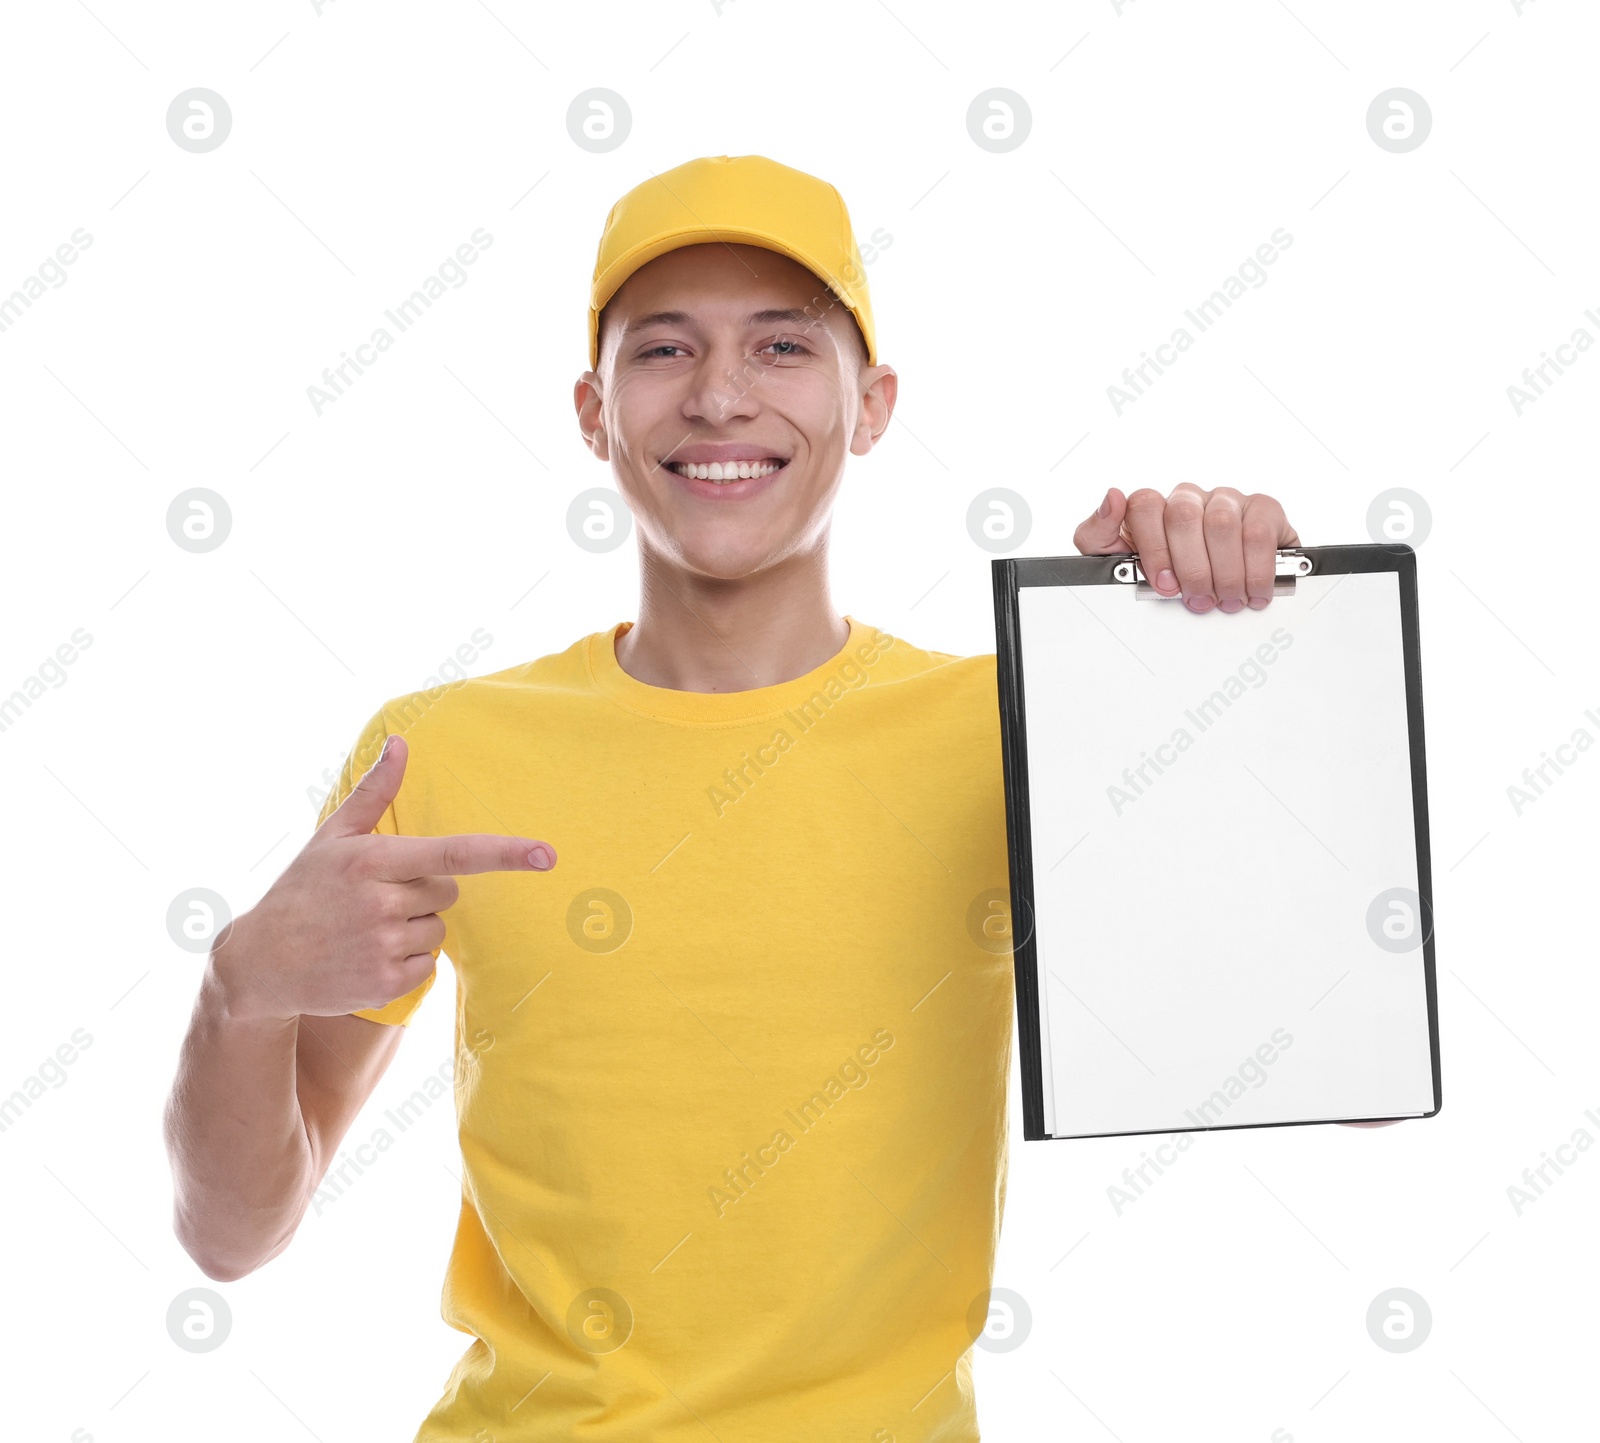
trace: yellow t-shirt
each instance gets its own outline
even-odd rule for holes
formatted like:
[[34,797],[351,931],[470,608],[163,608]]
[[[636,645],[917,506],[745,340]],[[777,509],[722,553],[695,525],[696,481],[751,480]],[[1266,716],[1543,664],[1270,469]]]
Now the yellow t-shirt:
[[[379,830],[423,836],[488,830],[548,839],[559,852],[555,871],[463,876],[443,946],[456,970],[456,1101],[464,1170],[461,1212],[443,1295],[444,1320],[473,1338],[414,1443],[576,1439],[698,1443],[911,1443],[978,1439],[969,1352],[984,1321],[1004,1200],[1013,991],[995,657],[932,653],[849,618],[850,638],[838,655],[800,679],[743,692],[702,694],[648,686],[621,670],[614,649],[626,622],[525,665],[386,703],[365,726],[322,815],[338,805],[393,730],[410,744],[405,783]],[[404,997],[358,1016],[405,1023],[438,974]]]

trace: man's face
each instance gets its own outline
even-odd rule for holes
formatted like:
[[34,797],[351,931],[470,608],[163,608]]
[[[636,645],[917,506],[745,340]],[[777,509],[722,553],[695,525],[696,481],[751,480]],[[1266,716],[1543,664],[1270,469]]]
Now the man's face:
[[887,367],[865,367],[865,346],[851,314],[812,272],[776,252],[744,244],[700,244],[667,252],[631,275],[603,310],[599,372],[585,372],[574,389],[581,429],[595,454],[610,461],[645,546],[673,564],[707,577],[735,580],[824,545],[832,503],[849,453],[866,454],[886,426],[895,397],[895,374]]

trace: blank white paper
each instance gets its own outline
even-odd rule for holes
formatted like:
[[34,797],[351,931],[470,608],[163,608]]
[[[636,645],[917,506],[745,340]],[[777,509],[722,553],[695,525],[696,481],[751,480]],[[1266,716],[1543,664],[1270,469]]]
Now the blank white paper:
[[1305,577],[1263,610],[1194,615],[1180,602],[1136,597],[1130,584],[1022,587],[1019,593],[1047,1132],[1058,1137],[1417,1115],[1435,1110],[1420,918],[1405,951],[1386,949],[1368,929],[1373,903],[1392,888],[1417,893],[1416,844],[1397,574],[1378,572]]

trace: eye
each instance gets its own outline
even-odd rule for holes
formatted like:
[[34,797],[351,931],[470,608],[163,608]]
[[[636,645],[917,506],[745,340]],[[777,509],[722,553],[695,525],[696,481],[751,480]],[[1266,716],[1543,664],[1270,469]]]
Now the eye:
[[682,349],[673,343],[661,343],[646,349],[640,353],[641,358],[650,358],[658,356],[663,352],[678,351]]
[[790,337],[780,337],[768,343],[762,350],[775,350],[778,356],[795,356],[809,354],[808,349],[800,342]]

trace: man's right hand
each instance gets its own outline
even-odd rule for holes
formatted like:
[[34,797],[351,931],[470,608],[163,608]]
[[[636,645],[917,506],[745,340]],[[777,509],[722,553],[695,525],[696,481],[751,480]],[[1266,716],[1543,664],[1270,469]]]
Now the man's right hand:
[[218,932],[211,963],[221,982],[231,1016],[286,1021],[302,1014],[333,1016],[380,1007],[416,988],[431,972],[446,929],[440,914],[460,896],[456,876],[493,871],[547,871],[556,864],[554,848],[541,840],[491,834],[409,837],[375,833],[374,828],[400,789],[408,756],[405,740],[391,734],[379,758],[256,905]]

